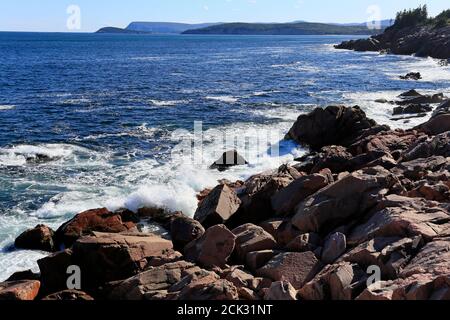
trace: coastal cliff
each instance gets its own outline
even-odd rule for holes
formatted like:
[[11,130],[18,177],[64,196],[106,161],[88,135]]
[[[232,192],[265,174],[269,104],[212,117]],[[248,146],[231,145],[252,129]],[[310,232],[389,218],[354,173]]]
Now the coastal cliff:
[[[433,95],[429,101],[441,103],[434,110],[430,120],[410,130],[393,130],[368,118],[360,107],[331,106],[300,115],[286,137],[312,149],[307,156],[272,171],[255,175],[246,181],[219,181],[217,186],[198,195],[199,204],[193,220],[180,212],[170,212],[162,208],[141,208],[136,212],[124,209],[112,212],[105,208],[82,212],[55,231],[42,224],[21,234],[14,245],[19,248],[49,251],[51,255],[39,261],[40,275],[27,271],[15,274],[0,286],[0,299],[31,300],[35,299],[56,300],[295,300],[403,300],[448,299],[450,290],[450,116],[449,100],[442,95]],[[67,267],[77,265],[82,269],[82,290],[66,290]],[[410,91],[399,97],[399,103],[404,105],[416,99],[427,100],[427,96]],[[369,267],[380,269],[381,283],[367,284]],[[159,232],[145,232],[141,226],[145,222],[160,226]],[[231,152],[235,161],[232,165],[245,165],[245,161],[235,152]]]
[[335,48],[359,51],[377,51],[395,54],[406,55],[415,55],[421,57],[430,57],[440,59],[450,59],[450,10],[445,11],[433,19],[428,19],[426,9],[421,8],[411,11],[399,13],[396,22],[393,26],[386,29],[384,33],[372,37],[368,39],[363,39],[347,41],[335,46]]

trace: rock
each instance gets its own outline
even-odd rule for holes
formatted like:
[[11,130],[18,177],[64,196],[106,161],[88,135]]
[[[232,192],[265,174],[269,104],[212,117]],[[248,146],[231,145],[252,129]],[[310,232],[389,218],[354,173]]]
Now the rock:
[[275,238],[279,246],[284,247],[291,243],[294,239],[303,234],[303,233],[294,226],[291,222],[292,221],[287,221],[283,223],[282,223],[278,229]]
[[345,171],[349,171],[351,168],[350,160],[354,157],[345,147],[339,146],[326,146],[321,149],[319,153],[317,153],[313,160],[314,164],[313,168],[311,169],[311,173],[318,173],[324,169],[330,169],[331,171],[336,173]]
[[181,291],[179,296],[179,300],[186,301],[209,301],[213,300],[218,301],[223,301],[238,300],[239,297],[237,289],[233,284],[226,280],[222,279],[219,280],[211,278],[206,277],[195,281],[194,281],[188,285]]
[[278,231],[278,230],[281,226],[286,220],[285,220],[281,218],[276,218],[264,222],[258,225],[261,227],[275,238]]
[[55,243],[53,238],[54,236],[54,231],[50,228],[44,225],[39,225],[34,228],[26,231],[19,236],[15,241],[15,247],[21,249],[38,250],[50,252],[54,252],[56,249]]
[[337,263],[339,264],[330,265],[325,268],[312,280],[300,289],[298,293],[302,300],[352,300],[363,290],[366,285],[367,274],[356,264],[352,264],[347,262]]
[[412,96],[408,97],[404,97],[400,100],[395,102],[396,104],[402,106],[409,105],[413,105],[434,104],[441,103],[446,100],[445,99],[444,95],[441,93],[437,93],[439,94],[428,95]]
[[423,198],[427,200],[443,202],[448,202],[450,199],[450,187],[446,184],[442,182],[430,184],[424,180],[418,187],[408,192],[406,196],[413,198]]
[[35,273],[31,270],[27,270],[25,271],[17,272],[10,276],[6,281],[6,282],[10,282],[28,280],[40,280],[40,274],[37,274]]
[[263,250],[261,251],[255,251],[247,253],[245,263],[246,261],[246,264],[249,268],[253,272],[262,267],[268,262],[275,256],[281,252],[274,250]]
[[115,283],[110,291],[108,298],[112,300],[146,300],[154,297],[154,294],[163,290],[167,291],[179,282],[185,277],[189,275],[189,270],[197,270],[194,264],[184,261],[180,261],[175,263],[171,263],[155,268],[151,268],[128,279]]
[[322,253],[322,261],[326,264],[330,264],[332,263],[343,254],[345,253],[346,249],[346,236],[339,232],[331,234],[325,241],[324,246]]
[[374,208],[366,221],[354,228],[347,240],[348,245],[356,245],[377,237],[401,237],[422,236],[427,242],[438,236],[446,235],[450,227],[449,215],[445,209],[439,207],[438,203],[434,203],[426,200],[415,198],[408,198],[395,195],[389,195]]
[[41,278],[41,290],[43,294],[48,294],[60,291],[67,289],[67,280],[68,276],[67,271],[69,266],[74,265],[72,258],[72,251],[69,249],[64,250],[66,251],[59,252],[43,258],[37,261],[40,270]]
[[222,224],[227,221],[236,213],[239,208],[241,201],[234,190],[230,189],[227,185],[219,185],[202,201],[194,216],[195,220],[199,221],[203,226],[208,227],[218,224]]
[[411,104],[405,107],[398,107],[394,108],[393,115],[412,114],[422,113],[426,113],[432,111],[433,109],[432,107],[428,105],[418,104]]
[[90,210],[77,215],[71,220],[61,226],[56,232],[57,239],[67,247],[72,246],[75,241],[81,237],[89,234],[94,231],[110,233],[117,233],[127,231],[135,227],[134,222],[124,222],[119,214],[110,212],[107,208]]
[[47,301],[92,301],[95,299],[83,291],[71,290],[65,290],[47,296],[42,299],[42,300]]
[[450,115],[449,113],[446,113],[442,114],[438,114],[425,123],[415,128],[416,129],[421,130],[430,135],[438,135],[445,132],[450,131]]
[[25,281],[20,281],[6,282],[0,283],[0,301],[30,301],[34,300],[37,296],[39,292],[40,286],[40,282],[35,280],[23,280]]
[[240,299],[242,300],[253,301],[257,301],[261,300],[259,296],[252,290],[244,287],[240,287],[242,288],[238,288],[238,294]]
[[227,275],[225,279],[232,283],[236,288],[249,287],[251,286],[253,279],[254,281],[254,276],[244,271],[237,268],[235,268]]
[[304,233],[312,232],[319,233],[330,231],[342,224],[352,219],[359,218],[377,204],[381,195],[394,185],[395,180],[390,172],[380,167],[363,169],[353,173],[325,188],[308,198],[296,208],[296,214],[292,220],[292,224]]
[[181,253],[172,249],[168,249],[163,251],[162,251],[161,255],[155,256],[154,256],[147,258],[147,267],[157,267],[170,263],[178,262],[178,261],[182,260],[183,256]]
[[318,235],[314,233],[306,233],[308,234],[303,234],[297,237],[289,243],[286,247],[287,251],[300,252],[305,252],[310,251],[314,252],[321,244],[322,240],[319,235]]
[[185,247],[185,256],[188,260],[195,261],[205,267],[212,267],[216,266],[221,267],[225,266],[235,247],[236,236],[223,225],[217,225],[208,229],[202,237],[192,242]]
[[262,228],[252,224],[246,224],[237,228],[232,231],[236,238],[236,252],[238,257],[241,261],[245,261],[248,253],[256,251],[269,250],[276,248],[277,244],[274,238]]
[[179,217],[174,219],[171,223],[170,230],[171,238],[175,247],[181,249],[185,247],[189,243],[200,238],[205,232],[205,230],[201,224],[197,221],[193,219],[186,217]]
[[417,80],[415,81],[422,79],[420,72],[410,72],[404,76],[400,76],[400,79],[405,80]]
[[265,297],[265,300],[272,301],[292,301],[297,300],[297,292],[295,289],[289,282],[285,281],[278,281],[273,283],[271,287],[269,289]]
[[93,232],[93,236],[81,237],[73,246],[73,260],[83,271],[83,287],[92,288],[107,282],[125,279],[143,270],[147,265],[147,259],[157,256],[163,255],[165,251],[173,248],[172,242],[152,234],[118,234]]
[[442,115],[449,114],[450,112],[450,99],[449,99],[445,101],[438,106],[433,113],[433,118]]
[[433,156],[437,156],[450,157],[450,132],[446,132],[424,141],[419,141],[415,144],[411,146],[411,148],[401,155],[404,162],[409,161],[421,158],[429,158]]
[[367,118],[365,113],[358,107],[349,108],[342,106],[331,106],[324,109],[318,108],[309,114],[300,116],[289,132],[287,137],[294,140],[299,143],[308,145],[313,149],[318,150],[324,146],[333,145],[338,145],[347,146],[366,129],[369,129],[376,126],[376,122]]
[[424,159],[415,157],[419,155],[423,151],[407,156],[416,159],[406,162],[402,162],[396,167],[392,171],[399,175],[402,175],[408,179],[415,180],[422,180],[424,179],[433,172],[436,172],[442,169],[447,165],[447,161],[445,157],[439,156],[435,156]]
[[374,38],[369,38],[371,39],[364,39],[352,40],[343,42],[340,44],[335,46],[336,49],[342,49],[360,51],[379,51],[383,48],[378,40]]
[[225,152],[223,155],[210,166],[210,169],[216,169],[220,171],[225,171],[234,166],[245,165],[249,164],[248,163],[236,150],[232,150],[232,151]]
[[304,253],[282,253],[276,256],[256,272],[258,276],[270,278],[275,281],[281,281],[285,280],[290,282],[295,289],[299,289],[305,285],[309,281],[319,272],[322,266],[313,252],[306,252]]
[[331,182],[327,176],[319,174],[312,174],[314,175],[304,176],[296,180],[289,185],[285,188],[281,190],[272,197],[272,207],[278,216],[286,216],[293,213],[295,208],[300,202],[304,200],[309,196],[328,185]]
[[420,93],[413,89],[411,90],[410,90],[399,95],[400,98],[404,98],[415,97],[423,96]]

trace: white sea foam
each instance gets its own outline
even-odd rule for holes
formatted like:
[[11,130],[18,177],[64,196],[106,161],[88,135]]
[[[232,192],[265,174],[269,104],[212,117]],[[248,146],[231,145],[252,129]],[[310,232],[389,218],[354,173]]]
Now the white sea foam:
[[205,97],[207,100],[211,100],[218,101],[226,103],[235,103],[239,101],[239,98],[231,96],[209,96]]
[[12,110],[16,108],[16,106],[14,105],[0,105],[0,111],[5,110]]
[[174,106],[181,104],[185,104],[189,103],[189,100],[158,100],[152,99],[148,101],[155,106],[165,107],[169,107]]
[[35,146],[31,145],[20,145],[8,148],[0,148],[0,166],[18,166],[26,164],[28,160],[36,158],[40,156],[44,156],[50,159],[63,159],[68,157],[73,154],[74,149],[79,148],[70,145],[62,144],[48,144],[44,145],[39,145]]

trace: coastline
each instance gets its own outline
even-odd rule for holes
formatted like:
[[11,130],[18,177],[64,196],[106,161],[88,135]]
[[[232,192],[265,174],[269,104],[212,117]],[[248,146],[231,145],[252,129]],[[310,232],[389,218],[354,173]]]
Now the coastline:
[[[342,107],[319,108],[307,115],[301,115],[288,134],[289,138],[309,147],[313,150],[294,165],[285,165],[269,173],[256,174],[246,181],[222,181],[214,190],[206,190],[199,195],[199,207],[193,219],[176,212],[170,212],[162,208],[141,208],[135,212],[124,209],[112,212],[106,209],[86,211],[54,231],[42,225],[21,235],[15,245],[25,248],[57,251],[63,243],[67,249],[39,261],[41,276],[29,272],[16,274],[12,278],[16,287],[34,297],[60,300],[67,294],[65,277],[68,265],[79,265],[83,271],[82,286],[84,292],[74,291],[68,296],[78,298],[152,300],[195,299],[289,300],[366,299],[404,299],[428,288],[427,296],[436,296],[447,285],[439,279],[450,275],[445,267],[450,257],[435,254],[450,246],[448,218],[450,189],[449,158],[450,125],[448,101],[444,97],[428,122],[409,130],[392,130],[369,119],[360,108]],[[365,287],[366,269],[371,264],[379,267],[386,285],[381,291]],[[149,220],[167,232],[152,234],[139,233],[140,222]],[[434,256],[440,260],[429,265],[423,260]],[[352,279],[341,277],[342,273],[352,273]],[[413,293],[410,288],[413,283],[417,286]],[[410,96],[398,99],[415,99]]]

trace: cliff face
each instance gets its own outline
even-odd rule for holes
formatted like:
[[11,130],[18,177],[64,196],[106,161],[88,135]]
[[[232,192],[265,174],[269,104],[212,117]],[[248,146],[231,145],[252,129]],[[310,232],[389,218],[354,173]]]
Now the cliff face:
[[450,26],[440,28],[436,28],[429,26],[417,26],[419,27],[396,29],[398,28],[389,28],[382,34],[374,36],[368,39],[364,39],[347,41],[335,46],[336,49],[345,49],[359,51],[386,51],[390,53],[404,55],[410,55],[414,54],[421,57],[431,57],[441,59],[450,59]]

